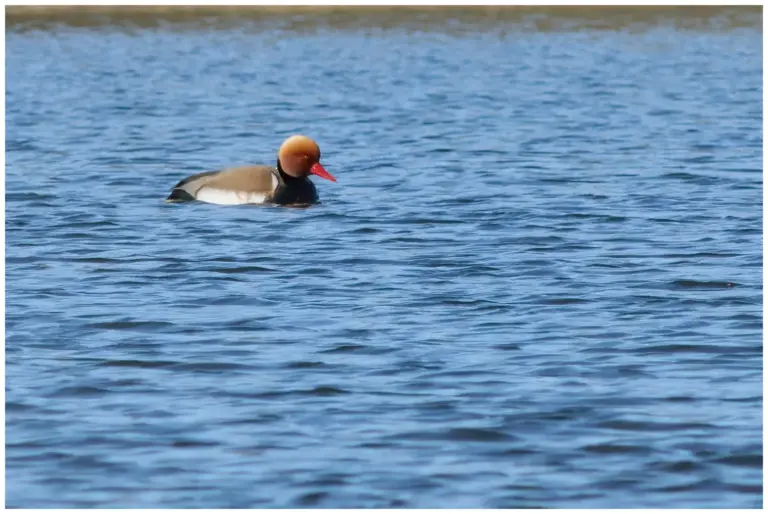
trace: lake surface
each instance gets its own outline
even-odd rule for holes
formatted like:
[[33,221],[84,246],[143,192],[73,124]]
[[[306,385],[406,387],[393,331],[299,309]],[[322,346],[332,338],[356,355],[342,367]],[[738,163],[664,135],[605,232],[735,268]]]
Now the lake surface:
[[[219,507],[385,507],[758,508],[762,503],[762,30],[759,13],[748,23],[708,22],[692,28],[663,20],[605,30],[575,21],[546,28],[547,13],[532,20],[462,24],[455,19],[419,27],[313,26],[305,15],[297,26],[254,22],[207,23],[8,25],[6,115],[6,493],[8,507]],[[164,203],[171,186],[189,174],[235,164],[272,163],[283,138],[297,132],[315,137],[338,184],[315,179],[323,203],[307,209]]]

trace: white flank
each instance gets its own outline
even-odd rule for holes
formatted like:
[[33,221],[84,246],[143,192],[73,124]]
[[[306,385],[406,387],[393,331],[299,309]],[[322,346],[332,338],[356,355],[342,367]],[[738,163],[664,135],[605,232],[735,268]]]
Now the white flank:
[[196,199],[203,202],[222,205],[263,204],[268,196],[264,193],[241,191],[236,191],[204,187],[195,194]]

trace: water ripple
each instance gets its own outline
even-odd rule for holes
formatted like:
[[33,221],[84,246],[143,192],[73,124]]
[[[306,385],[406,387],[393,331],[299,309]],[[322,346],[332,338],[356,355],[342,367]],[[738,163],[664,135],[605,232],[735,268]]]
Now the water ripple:
[[[635,22],[625,11],[579,8],[568,18],[549,11],[483,9],[461,24],[458,11],[417,9],[410,18],[384,8],[358,19],[338,7],[290,18],[276,11],[239,21],[235,6],[224,24],[189,12],[161,26],[145,14],[128,15],[129,27],[107,11],[107,23],[60,14],[37,26],[22,15],[9,18],[6,63],[6,380],[7,506],[13,508],[709,508],[756,508],[762,505],[762,39],[759,11],[646,10]],[[340,182],[315,181],[323,203],[304,210],[163,203],[169,187],[189,174],[249,162],[272,162],[281,139],[296,131],[318,138],[326,166]]]

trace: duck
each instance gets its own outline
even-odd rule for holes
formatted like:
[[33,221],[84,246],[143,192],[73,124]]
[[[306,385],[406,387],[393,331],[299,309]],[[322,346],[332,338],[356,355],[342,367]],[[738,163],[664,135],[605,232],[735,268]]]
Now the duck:
[[262,165],[254,165],[240,166],[199,173],[183,179],[173,187],[166,201],[171,202],[182,202],[197,201],[221,205],[265,204],[290,205],[304,205],[317,203],[319,198],[316,188],[308,176],[313,175],[335,182],[336,178],[326,171],[320,163],[321,152],[318,144],[309,137],[302,135],[292,135],[283,142],[278,151],[276,166]]

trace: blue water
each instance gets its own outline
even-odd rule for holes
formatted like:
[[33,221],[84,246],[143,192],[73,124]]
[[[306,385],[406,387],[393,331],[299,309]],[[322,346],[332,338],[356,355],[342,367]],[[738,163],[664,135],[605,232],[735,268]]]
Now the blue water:
[[[688,30],[662,25],[633,30],[524,31],[500,27],[454,33],[438,30],[259,30],[243,27],[89,27],[7,31],[6,154],[6,492],[8,507],[253,507],[564,507],[755,508],[762,505],[762,36],[760,27]],[[273,162],[280,142],[296,131],[317,139],[335,183],[315,179],[323,203],[308,209],[163,203],[172,185],[189,174],[230,165]]]

